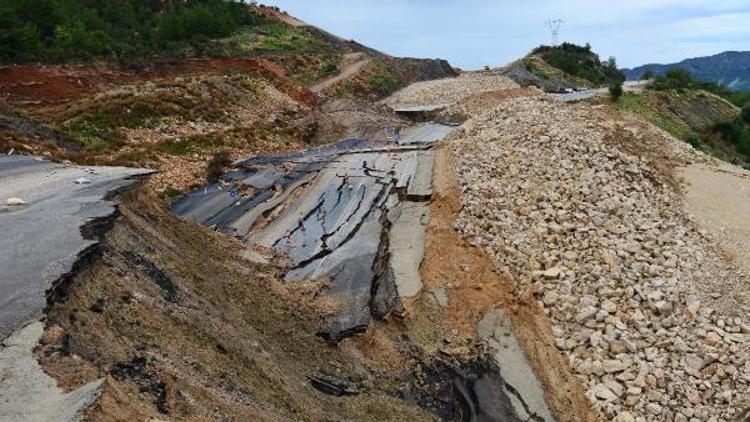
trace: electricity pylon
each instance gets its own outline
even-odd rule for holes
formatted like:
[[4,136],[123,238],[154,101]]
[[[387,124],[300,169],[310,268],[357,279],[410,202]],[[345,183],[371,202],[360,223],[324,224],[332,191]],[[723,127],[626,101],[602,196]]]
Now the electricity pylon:
[[557,46],[559,43],[559,31],[561,26],[565,21],[561,19],[549,19],[546,21],[546,25],[550,31],[552,40],[552,46]]

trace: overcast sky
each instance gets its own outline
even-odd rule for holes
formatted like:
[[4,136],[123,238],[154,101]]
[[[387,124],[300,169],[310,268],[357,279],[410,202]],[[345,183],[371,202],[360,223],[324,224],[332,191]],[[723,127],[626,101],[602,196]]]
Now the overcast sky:
[[277,6],[295,16],[338,35],[353,39],[392,55],[448,59],[453,65],[468,69],[501,65],[520,57],[536,45],[550,43],[550,35],[544,24],[548,18],[561,18],[565,20],[560,31],[560,40],[583,44],[589,41],[603,59],[614,54],[622,67],[630,67],[652,62],[667,63],[697,56],[709,55],[728,50],[750,50],[750,0],[516,0],[512,1],[470,0],[267,0],[260,3]]

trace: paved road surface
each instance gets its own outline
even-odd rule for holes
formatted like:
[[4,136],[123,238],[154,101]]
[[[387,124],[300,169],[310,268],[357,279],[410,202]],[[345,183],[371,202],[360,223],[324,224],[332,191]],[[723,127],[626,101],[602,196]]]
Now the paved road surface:
[[[111,215],[115,211],[112,202],[103,199],[109,193],[133,183],[132,177],[147,173],[142,169],[131,169],[119,167],[83,167],[57,164],[34,156],[0,156],[0,227],[2,231],[0,238],[0,340],[31,321],[41,318],[46,302],[45,293],[55,281],[70,271],[81,253],[97,241],[92,233],[82,234],[82,226],[93,220]],[[6,206],[8,198],[22,198],[28,205],[17,207]],[[76,184],[75,179],[86,178],[90,183]]]
[[[598,89],[575,92],[571,93],[557,94],[552,94],[553,98],[561,102],[575,102],[599,96],[604,96],[609,95],[609,88],[598,88]],[[624,92],[638,92],[644,89],[644,87],[651,81],[627,81],[623,83]]]

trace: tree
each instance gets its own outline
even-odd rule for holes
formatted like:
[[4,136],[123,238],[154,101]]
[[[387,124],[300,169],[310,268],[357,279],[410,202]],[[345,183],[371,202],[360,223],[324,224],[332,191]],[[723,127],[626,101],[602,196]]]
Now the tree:
[[750,124],[750,103],[749,103],[744,106],[742,110],[741,117],[744,122],[748,124]]
[[617,61],[615,56],[610,56],[607,61],[606,64],[606,66],[610,69],[616,70],[617,68]]
[[610,95],[613,102],[617,102],[624,93],[623,88],[623,80],[617,79],[610,84],[609,89]]
[[650,69],[648,69],[642,74],[640,79],[643,80],[650,80],[654,78],[654,72]]
[[661,91],[668,90],[679,90],[700,87],[701,83],[694,78],[690,72],[684,69],[675,67],[676,68],[671,68],[662,76],[657,76],[651,86],[652,89]]

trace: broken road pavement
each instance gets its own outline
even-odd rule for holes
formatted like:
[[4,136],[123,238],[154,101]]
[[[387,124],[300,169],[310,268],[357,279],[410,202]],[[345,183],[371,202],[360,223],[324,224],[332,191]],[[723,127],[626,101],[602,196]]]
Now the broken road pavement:
[[[426,228],[429,222],[435,155],[432,144],[454,131],[451,126],[429,123],[406,129],[391,142],[349,140],[299,153],[261,156],[238,162],[223,180],[192,192],[173,205],[175,213],[236,236],[247,244],[249,257],[269,262],[282,256],[286,282],[293,283],[321,279],[330,281],[320,294],[335,301],[336,311],[324,321],[318,334],[330,341],[338,341],[353,334],[365,332],[372,318],[381,319],[392,313],[401,316],[405,303],[419,295],[423,288],[420,271],[425,254]],[[553,420],[545,403],[544,394],[500,311],[496,310],[487,315],[478,329],[492,352],[487,363],[449,370],[440,376],[453,383],[453,403],[466,418],[493,420]]]
[[[114,204],[106,199],[117,190],[133,184],[136,177],[148,174],[147,170],[118,167],[84,167],[59,164],[34,156],[0,156],[0,225],[3,229],[3,235],[0,239],[0,267],[3,271],[0,287],[0,338],[4,338],[28,323],[41,317],[46,301],[46,293],[54,283],[71,271],[73,266],[97,241],[98,228],[115,212]],[[5,206],[7,198],[20,198],[27,204],[20,206]],[[75,183],[82,177],[89,183]]]
[[[222,181],[197,190],[176,203],[173,208],[176,213],[243,238],[250,249],[259,246],[286,258],[286,281],[293,282],[326,278],[332,281],[323,294],[336,299],[340,310],[325,323],[319,334],[331,340],[338,340],[353,333],[365,331],[372,315],[381,318],[399,307],[401,297],[414,297],[420,290],[419,270],[424,254],[424,231],[429,213],[428,201],[432,192],[432,168],[435,156],[430,144],[448,134],[453,128],[433,124],[408,131],[395,142],[380,142],[349,140],[300,153],[256,157],[241,162]],[[412,236],[405,240],[400,230],[406,225]],[[390,253],[388,245],[404,253]]]
[[[146,174],[147,170],[112,167],[81,167],[54,163],[43,158],[30,156],[2,156],[0,160],[0,224],[4,232],[0,239],[0,266],[3,270],[0,280],[0,364],[0,416],[9,420],[54,420],[59,421],[78,420],[86,407],[98,397],[102,381],[93,382],[66,394],[57,388],[55,380],[44,373],[32,354],[45,328],[40,321],[52,288],[92,255],[100,235],[115,212],[114,204],[106,199],[113,193],[136,182],[136,177]],[[22,201],[9,201],[14,198]]]

